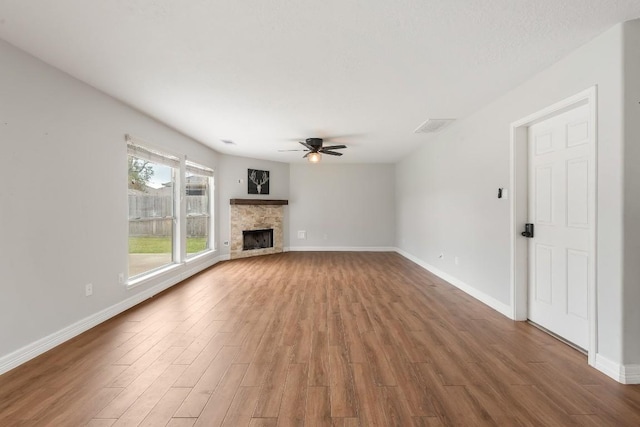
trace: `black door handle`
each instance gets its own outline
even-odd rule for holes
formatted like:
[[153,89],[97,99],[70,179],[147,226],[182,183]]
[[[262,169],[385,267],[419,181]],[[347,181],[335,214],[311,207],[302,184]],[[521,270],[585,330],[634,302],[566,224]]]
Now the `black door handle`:
[[525,231],[524,231],[520,234],[524,237],[529,238],[533,238],[534,236],[534,224],[530,223],[526,223],[528,224],[525,224]]

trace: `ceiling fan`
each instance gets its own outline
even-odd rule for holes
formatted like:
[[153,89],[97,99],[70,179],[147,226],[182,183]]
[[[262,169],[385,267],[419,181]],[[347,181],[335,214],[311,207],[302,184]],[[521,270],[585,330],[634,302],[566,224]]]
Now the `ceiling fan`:
[[304,142],[299,140],[299,143],[305,147],[305,149],[295,150],[279,150],[280,152],[295,151],[304,151],[308,152],[302,157],[308,159],[312,163],[318,163],[321,159],[321,154],[325,154],[335,156],[342,156],[343,153],[337,152],[332,150],[344,149],[348,146],[342,145],[323,146],[323,138],[307,138]]

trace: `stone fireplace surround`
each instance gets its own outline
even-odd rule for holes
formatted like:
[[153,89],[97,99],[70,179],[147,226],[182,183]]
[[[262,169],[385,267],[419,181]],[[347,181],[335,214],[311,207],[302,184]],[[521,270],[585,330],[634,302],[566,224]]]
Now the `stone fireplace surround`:
[[[230,237],[230,259],[235,259],[283,252],[283,227],[284,205],[288,205],[288,200],[246,199],[230,199],[230,220],[231,224]],[[243,230],[259,230],[261,229],[273,229],[273,247],[260,249],[248,250],[243,250]]]

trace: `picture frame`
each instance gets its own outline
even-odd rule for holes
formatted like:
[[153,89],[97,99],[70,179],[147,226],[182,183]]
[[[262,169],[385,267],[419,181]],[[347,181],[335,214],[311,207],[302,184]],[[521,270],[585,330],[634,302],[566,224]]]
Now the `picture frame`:
[[248,169],[247,183],[248,185],[248,194],[269,194],[270,171],[261,170],[255,169]]

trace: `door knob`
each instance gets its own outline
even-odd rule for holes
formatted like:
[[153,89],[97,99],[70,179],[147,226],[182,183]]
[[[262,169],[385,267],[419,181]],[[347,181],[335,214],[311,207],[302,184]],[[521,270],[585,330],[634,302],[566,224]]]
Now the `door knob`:
[[534,236],[534,224],[530,223],[526,223],[528,224],[525,224],[525,230],[520,234],[524,237],[529,238],[533,238]]

